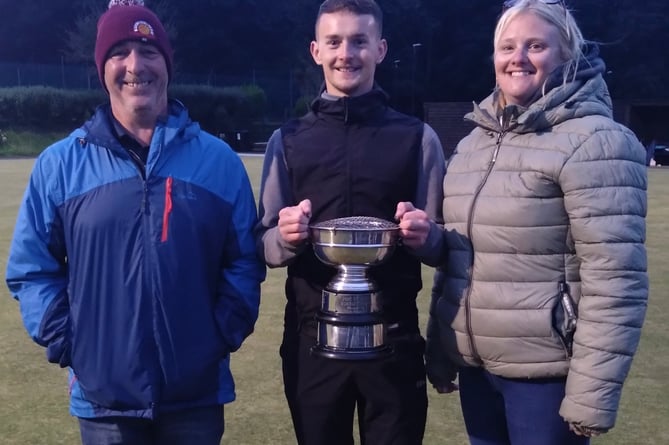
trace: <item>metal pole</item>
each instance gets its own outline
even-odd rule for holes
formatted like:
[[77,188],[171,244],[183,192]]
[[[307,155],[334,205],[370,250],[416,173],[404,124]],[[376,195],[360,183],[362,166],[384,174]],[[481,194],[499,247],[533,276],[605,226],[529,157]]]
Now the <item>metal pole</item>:
[[417,55],[417,50],[423,45],[420,43],[413,43],[412,46],[413,53],[412,64],[411,82],[412,84],[411,111],[413,115],[417,115],[416,112],[416,77]]
[[395,101],[398,101],[400,97],[399,86],[399,65],[401,61],[400,59],[393,60],[393,94]]
[[66,87],[65,76],[64,57],[65,56],[61,55],[61,70],[62,84],[62,88],[65,89]]
[[289,106],[287,111],[288,111],[287,117],[288,116],[292,116],[294,106],[293,101],[293,70],[289,68],[288,73],[288,95],[289,93],[288,102]]

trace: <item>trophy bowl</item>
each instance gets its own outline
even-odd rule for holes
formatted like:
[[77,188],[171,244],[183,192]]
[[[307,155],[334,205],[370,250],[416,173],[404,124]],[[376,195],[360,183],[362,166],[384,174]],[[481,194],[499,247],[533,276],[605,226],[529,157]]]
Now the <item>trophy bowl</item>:
[[399,241],[399,227],[396,223],[373,217],[355,216],[335,219],[315,224],[310,226],[310,239],[316,256],[320,261],[337,269],[337,274],[323,289],[321,310],[317,313],[318,331],[317,343],[312,349],[312,353],[323,357],[346,360],[364,360],[382,358],[393,352],[392,348],[385,343],[386,328],[382,312],[382,291],[368,275],[368,270],[389,258],[392,254]]
[[346,265],[360,265],[369,266],[379,264],[391,255],[399,239],[399,225],[379,218],[358,216],[333,219],[310,226],[311,241],[316,255],[320,261],[333,266]]

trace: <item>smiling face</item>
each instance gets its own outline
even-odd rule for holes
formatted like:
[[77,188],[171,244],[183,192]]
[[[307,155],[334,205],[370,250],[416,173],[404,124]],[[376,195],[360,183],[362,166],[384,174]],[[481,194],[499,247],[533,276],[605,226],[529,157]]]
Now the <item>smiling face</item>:
[[143,122],[153,123],[161,115],[167,114],[167,87],[169,78],[166,62],[161,52],[153,45],[137,41],[127,41],[114,46],[110,51],[104,66],[104,77],[105,85],[109,93],[112,111],[117,120],[126,126],[132,123]]
[[559,32],[557,28],[541,18],[530,12],[524,12],[519,14],[510,21],[500,35],[494,51],[494,64],[497,83],[506,103],[527,106],[534,100],[552,71],[564,62],[561,49]]
[[310,51],[315,62],[323,68],[327,92],[335,96],[355,96],[364,94],[373,88],[376,65],[381,63],[387,52],[387,45],[385,40],[381,38],[379,30],[372,15],[357,15],[347,11],[340,11],[333,13],[326,13],[321,15],[316,26],[316,40],[311,42]]

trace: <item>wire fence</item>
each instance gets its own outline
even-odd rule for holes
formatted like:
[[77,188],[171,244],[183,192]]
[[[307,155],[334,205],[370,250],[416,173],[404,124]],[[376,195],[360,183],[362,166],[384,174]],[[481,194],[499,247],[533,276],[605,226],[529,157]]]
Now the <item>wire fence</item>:
[[[270,117],[284,118],[291,115],[300,94],[290,71],[275,71],[253,70],[249,73],[240,75],[200,74],[176,72],[171,82],[177,84],[194,84],[221,87],[248,85],[255,85],[261,88],[265,93],[268,105],[267,112]],[[33,64],[0,62],[0,87],[35,86],[39,85],[65,89],[96,89],[100,88],[97,71],[93,66],[72,65],[64,63],[58,64]]]

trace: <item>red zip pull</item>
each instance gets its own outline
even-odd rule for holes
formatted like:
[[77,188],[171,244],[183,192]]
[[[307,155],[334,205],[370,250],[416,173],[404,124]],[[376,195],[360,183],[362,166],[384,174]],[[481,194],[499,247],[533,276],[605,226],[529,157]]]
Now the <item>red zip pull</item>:
[[172,189],[173,179],[170,175],[166,180],[165,187],[165,204],[163,216],[163,222],[162,229],[161,242],[166,242],[168,237],[169,219],[170,214],[172,210]]

